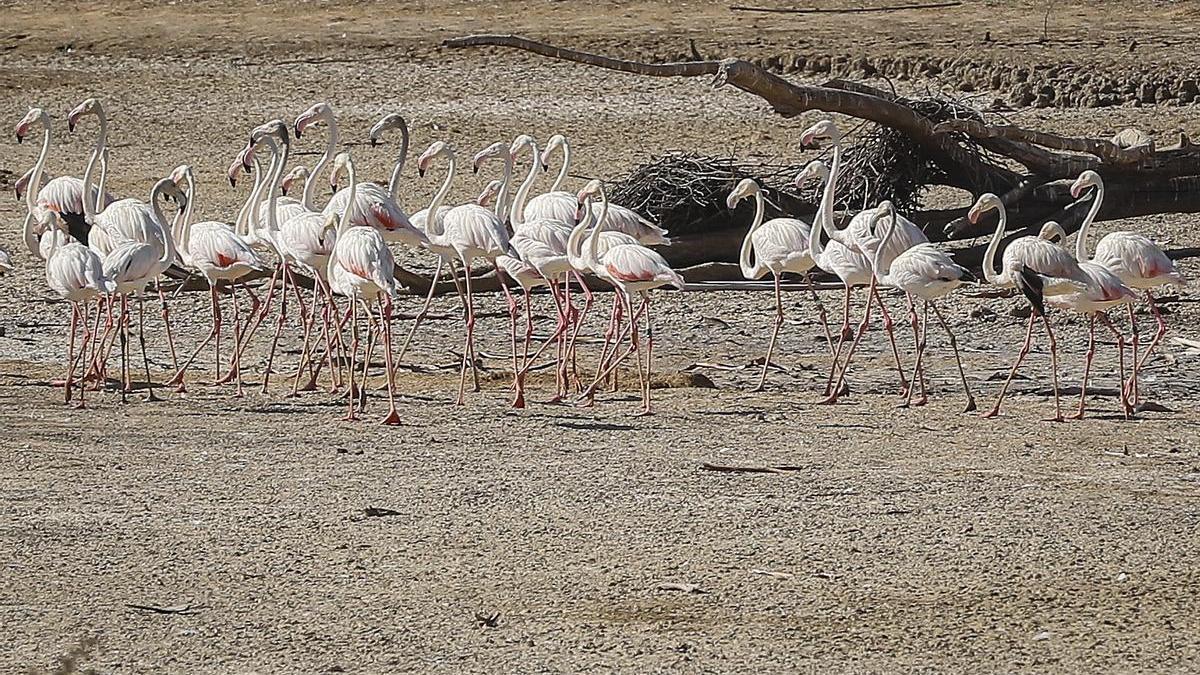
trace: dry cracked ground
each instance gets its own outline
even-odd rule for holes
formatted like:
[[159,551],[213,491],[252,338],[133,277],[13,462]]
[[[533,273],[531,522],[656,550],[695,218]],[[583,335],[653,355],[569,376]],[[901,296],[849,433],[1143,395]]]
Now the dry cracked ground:
[[[341,401],[325,392],[284,397],[300,344],[290,323],[270,395],[260,395],[266,339],[258,335],[247,357],[249,393],[209,385],[210,351],[186,396],[164,391],[162,403],[92,391],[88,410],[64,407],[50,381],[60,376],[67,314],[20,243],[21,204],[0,201],[0,244],[15,252],[18,272],[0,279],[1,521],[0,670],[18,672],[750,671],[1195,672],[1200,658],[1199,358],[1194,346],[1198,313],[1194,288],[1164,294],[1170,332],[1144,373],[1143,392],[1162,407],[1125,422],[1114,399],[1118,365],[1112,341],[1101,340],[1087,420],[1053,424],[1046,342],[1040,338],[1001,418],[967,415],[945,339],[931,330],[929,406],[902,411],[890,351],[878,330],[868,335],[842,405],[818,406],[828,356],[822,330],[806,293],[785,294],[788,319],[765,393],[750,393],[773,311],[770,294],[752,291],[661,293],[654,299],[656,416],[639,418],[633,390],[602,394],[593,409],[535,402],[523,412],[508,409],[504,305],[493,293],[480,298],[483,390],[452,406],[461,325],[454,298],[440,298],[400,380],[402,427],[382,429],[383,393],[372,389],[366,422],[343,423]],[[1175,38],[1200,20],[1189,3],[1057,3],[1050,17],[1053,39],[1041,43],[1042,3],[974,2],[937,12],[797,17],[733,14],[719,3],[278,3],[199,3],[0,3],[0,118],[14,123],[32,104],[46,107],[56,119],[51,171],[79,173],[94,130],[65,131],[64,112],[88,95],[103,96],[112,114],[113,192],[135,196],[181,161],[197,167],[199,216],[230,219],[244,194],[219,179],[249,126],[325,99],[334,104],[363,174],[382,179],[396,149],[362,145],[366,127],[381,113],[399,109],[412,121],[415,147],[446,137],[465,150],[522,132],[571,135],[578,176],[612,176],[666,149],[796,159],[798,130],[815,118],[779,121],[758,101],[699,82],[641,79],[496,51],[450,52],[436,47],[441,38],[474,31],[517,32],[628,56],[661,57],[684,50],[690,36],[707,52],[749,56],[791,45],[833,53],[984,54],[991,57],[1128,66],[1130,35],[1159,63],[1194,69],[1196,56]],[[1018,301],[967,290],[946,305],[979,404],[989,405],[1024,332]],[[1108,135],[1126,126],[1200,135],[1193,106],[1021,111],[1020,120],[1066,132]],[[1083,319],[1058,313],[1065,406],[1077,395],[1087,332]],[[1096,227],[1138,229],[1172,249],[1196,245],[1192,216],[1156,216]],[[172,305],[180,348],[191,349],[209,328],[204,294],[184,292]],[[37,152],[4,136],[0,161],[5,190]],[[155,304],[147,328],[155,380],[166,380],[170,362]],[[436,184],[409,169],[404,200],[417,209]],[[899,297],[889,296],[906,365],[914,344]],[[585,371],[599,350],[599,313],[591,317],[580,352]],[[551,306],[543,295],[534,300],[541,336],[550,329]],[[465,200],[481,183],[463,176],[452,195]],[[305,138],[296,148],[311,163],[322,141]],[[841,296],[830,290],[821,299],[837,322]],[[537,375],[530,395],[548,397],[546,375]],[[423,270],[430,260],[404,251],[405,264]],[[1181,268],[1195,280],[1200,265],[1185,259]]]

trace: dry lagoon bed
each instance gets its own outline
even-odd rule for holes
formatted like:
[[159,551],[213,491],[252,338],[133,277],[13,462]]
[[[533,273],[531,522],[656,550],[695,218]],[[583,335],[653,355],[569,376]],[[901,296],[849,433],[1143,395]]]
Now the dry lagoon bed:
[[[1194,671],[1200,658],[1198,390],[1200,359],[1170,337],[1196,338],[1196,291],[1171,294],[1168,340],[1144,374],[1145,391],[1166,409],[1123,422],[1113,398],[1117,359],[1103,342],[1087,421],[1051,424],[1047,355],[1041,342],[1001,419],[964,415],[953,364],[933,330],[931,404],[900,411],[885,340],[872,334],[850,379],[853,394],[837,407],[818,406],[826,348],[806,293],[787,294],[789,318],[767,392],[748,394],[773,308],[770,293],[662,293],[655,298],[656,416],[638,419],[633,391],[603,394],[594,409],[534,404],[525,412],[507,409],[503,305],[495,295],[481,299],[485,387],[461,409],[450,405],[460,327],[454,298],[441,298],[401,380],[403,427],[341,422],[341,402],[322,392],[286,399],[281,376],[270,396],[197,385],[158,404],[99,392],[86,412],[64,407],[49,381],[58,376],[67,310],[52,298],[33,259],[21,253],[18,273],[1,279],[0,417],[3,421],[0,622],[0,669],[193,672],[312,671],[750,670],[800,666],[819,671]],[[175,8],[206,40],[157,21],[158,5],[81,6],[79,36],[59,18],[38,21],[19,6],[3,8],[24,37],[0,55],[0,119],[13,120],[35,103],[56,115],[103,87],[113,118],[113,191],[133,195],[182,160],[201,175],[200,216],[231,217],[241,193],[222,185],[218,177],[250,125],[326,98],[338,106],[346,139],[357,143],[374,116],[399,108],[413,121],[415,147],[448,136],[465,151],[527,129],[542,137],[563,129],[575,140],[579,175],[612,175],[650,154],[672,148],[790,157],[803,122],[774,120],[756,101],[697,82],[649,81],[498,53],[439,53],[428,39],[402,39],[394,49],[375,42],[376,5],[283,5],[277,14],[227,1]],[[587,44],[620,50],[657,39],[639,20],[709,37],[729,51],[762,46],[761,19],[738,18],[710,34],[703,27],[721,5],[624,4],[615,37],[599,31],[605,15],[576,10],[567,23]],[[989,403],[1024,331],[1015,299],[981,298],[968,290],[948,305],[981,407]],[[456,3],[428,3],[427,13],[394,19],[445,33],[478,29],[494,16],[521,17],[520,29],[548,36],[570,8],[540,5],[524,14],[502,2],[465,17]],[[1099,134],[1127,125],[1196,131],[1192,108],[1036,112],[1042,125]],[[1086,323],[1060,314],[1064,390],[1078,386]],[[1122,222],[1174,247],[1194,245],[1191,217],[1161,216]],[[185,293],[173,311],[185,350],[207,331],[206,298]],[[57,130],[51,169],[78,172],[92,132]],[[287,44],[305,10],[319,17],[309,51],[333,50],[339,30],[354,26],[332,59]],[[383,177],[394,148],[352,147],[367,176]],[[0,170],[19,175],[37,152],[4,137]],[[2,200],[0,243],[16,252],[21,206]],[[149,328],[157,380],[165,381],[169,362],[155,312]],[[1136,23],[1144,41],[1168,30],[1169,2]],[[411,209],[435,184],[409,175]],[[264,338],[259,334],[248,379],[261,381]],[[817,17],[810,26],[817,35],[837,32],[839,18]],[[295,364],[297,340],[287,335],[282,376]],[[761,472],[722,472],[705,465],[772,468]],[[368,416],[383,414],[382,392],[373,391]],[[841,296],[824,292],[825,305],[836,318]],[[454,195],[465,199],[478,185],[464,179]],[[405,263],[420,270],[430,261],[405,253]],[[912,336],[901,323],[901,345],[911,356]],[[534,299],[545,327],[549,298]],[[101,27],[114,14],[126,31]],[[953,49],[932,36],[926,50]],[[298,147],[316,154],[320,136]],[[214,19],[233,7],[239,21]],[[1134,4],[1101,3],[1114,13]],[[242,46],[238,26],[256,41]]]

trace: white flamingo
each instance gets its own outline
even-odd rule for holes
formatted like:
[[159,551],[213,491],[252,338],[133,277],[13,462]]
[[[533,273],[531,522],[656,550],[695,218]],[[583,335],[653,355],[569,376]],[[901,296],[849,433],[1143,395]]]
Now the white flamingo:
[[132,388],[130,369],[128,364],[129,317],[128,296],[137,294],[139,309],[139,338],[147,380],[148,400],[157,400],[153,388],[145,346],[143,293],[148,284],[156,280],[176,259],[177,252],[169,229],[162,224],[167,222],[159,204],[160,198],[170,198],[182,205],[186,205],[186,196],[169,177],[156,182],[150,194],[151,219],[136,222],[138,231],[147,233],[147,241],[124,238],[121,230],[109,230],[110,222],[133,224],[141,217],[141,205],[122,206],[120,201],[105,210],[104,215],[117,209],[117,219],[93,218],[93,234],[104,233],[109,242],[116,242],[103,258],[104,274],[117,284],[115,294],[120,296],[121,304],[118,332],[122,345],[122,400]]
[[[957,367],[967,400],[964,412],[976,411],[976,403],[965,376],[956,337],[935,302],[974,277],[967,269],[955,263],[951,256],[930,243],[916,244],[888,261],[885,252],[898,229],[900,219],[896,217],[894,206],[890,201],[884,201],[875,210],[870,222],[872,229],[877,230],[879,220],[888,218],[888,225],[876,250],[873,265],[879,283],[899,289],[909,295],[909,306],[913,307],[912,296],[922,299],[924,304],[924,324],[916,347],[915,362],[904,406],[911,405],[913,392],[919,382],[922,393],[917,405],[923,404],[926,399],[924,379],[923,356],[927,345],[928,311],[931,307],[948,337],[955,356]],[[911,313],[915,333],[918,320],[914,308]]]
[[[1087,315],[1089,322],[1089,339],[1081,385],[1079,409],[1071,418],[1080,419],[1084,418],[1088,379],[1096,348],[1095,341],[1095,325],[1098,320],[1113,333],[1116,340],[1119,359],[1120,381],[1125,384],[1124,337],[1111,322],[1106,310],[1123,305],[1131,305],[1136,298],[1134,291],[1128,287],[1114,274],[1106,268],[1094,262],[1083,260],[1078,263],[1087,287],[1079,291],[1045,298],[1045,302],[1057,307]],[[1058,239],[1065,241],[1066,233],[1057,222],[1049,221],[1043,225],[1039,237],[1051,241]],[[1132,409],[1122,388],[1121,399],[1126,419]]]
[[[117,291],[116,284],[105,274],[102,262],[95,252],[69,236],[67,224],[54,209],[47,209],[43,214],[42,226],[47,228],[41,238],[46,241],[46,248],[34,247],[33,253],[40,258],[43,250],[47,252],[45,273],[48,286],[71,305],[71,316],[67,351],[66,374],[64,381],[64,402],[69,403],[72,397],[72,386],[76,356],[74,349],[77,334],[82,324],[83,336],[78,353],[80,360],[84,362],[93,333],[88,327],[87,304],[102,295]],[[81,380],[79,390],[78,407],[85,407],[85,387]],[[25,225],[26,237],[32,237],[32,218],[27,218]]]
[[[352,226],[355,211],[360,203],[356,198],[357,185],[354,166],[349,154],[343,152],[336,156],[330,178],[331,184],[335,184],[342,171],[348,174],[348,194],[347,207],[336,223],[337,230],[335,246],[328,260],[328,276],[333,290],[350,298],[352,329],[352,344],[350,352],[350,389],[348,419],[354,420],[356,400],[364,400],[355,395],[354,362],[358,347],[357,302],[366,304],[373,299],[379,307],[385,352],[385,362],[390,411],[381,423],[388,425],[398,425],[400,420],[395,401],[395,386],[391,342],[391,318],[392,302],[396,295],[396,282],[394,276],[394,259],[383,236],[376,228],[368,226]],[[370,364],[370,348],[368,348],[363,368],[363,391],[366,387],[367,372]],[[335,224],[333,216],[328,214],[327,228]]]
[[764,222],[765,203],[760,186],[752,179],[743,179],[727,197],[727,207],[732,211],[742,199],[753,197],[755,201],[755,214],[739,251],[739,265],[744,278],[752,280],[760,279],[770,272],[773,276],[776,305],[775,320],[759,380],[753,391],[762,391],[779,332],[784,320],[781,290],[781,277],[785,272],[803,275],[817,305],[831,354],[833,343],[824,309],[813,288],[810,273],[815,264],[810,252],[811,226],[796,218],[774,218]]
[[[471,281],[471,266],[475,259],[482,258],[494,264],[497,257],[512,253],[503,219],[495,212],[472,202],[454,207],[440,219],[435,218],[429,221],[428,238],[434,245],[452,247],[465,270],[465,335],[457,404],[465,404],[465,388],[467,367],[475,361],[474,340],[475,317]],[[423,174],[435,158],[446,158],[447,172],[443,183],[431,202],[427,212],[437,214],[453,180],[456,166],[454,149],[444,142],[436,141],[418,159],[418,170]],[[511,160],[507,160],[496,209],[501,212],[511,174]],[[515,316],[515,301],[510,298],[509,313]],[[476,170],[483,157],[477,155],[475,164]]]
[[[184,389],[184,374],[193,361],[215,336],[219,340],[221,317],[218,296],[218,287],[223,281],[229,285],[232,293],[235,346],[241,346],[242,340],[236,287],[238,281],[251,272],[266,270],[267,266],[250,245],[235,232],[235,227],[219,221],[205,221],[193,223],[193,210],[196,199],[194,173],[189,165],[181,165],[172,172],[172,179],[177,185],[181,182],[186,183],[187,202],[179,229],[176,246],[184,265],[197,271],[204,277],[210,288],[213,324],[208,336],[197,348],[178,373],[177,379],[180,390]],[[235,348],[230,367],[235,370],[238,396],[243,395],[241,372],[240,349]],[[219,375],[220,364],[218,360],[216,375]],[[253,308],[247,318],[255,314]]]
[[540,163],[544,169],[549,166],[549,158],[560,148],[564,157],[556,177],[549,191],[530,198],[524,208],[525,216],[531,219],[547,219],[576,224],[576,217],[578,210],[577,197],[575,193],[563,190],[562,187],[568,177],[571,160],[571,150],[566,138],[560,134],[555,134],[548,141],[541,154]]
[[[876,249],[880,246],[881,238],[868,226],[875,209],[867,209],[856,214],[845,229],[839,230],[832,223],[833,194],[840,173],[842,132],[832,120],[822,120],[802,132],[801,142],[804,147],[814,146],[821,142],[830,142],[833,146],[833,159],[826,185],[826,193],[830,202],[829,221],[825,228],[830,238],[854,252],[873,260]],[[877,277],[872,274],[868,283],[868,292],[864,314],[865,319],[860,325],[865,329],[869,327],[872,304],[878,302],[883,319],[883,325],[888,336],[903,395],[907,393],[908,387],[895,338],[892,318],[876,287]],[[926,242],[927,238],[916,225],[898,215],[898,232],[885,249],[883,259],[887,263],[912,245]],[[833,359],[835,368],[848,332],[844,329]],[[838,388],[832,388],[823,403],[835,403],[841,393]],[[844,380],[844,374],[839,376],[839,381]]]
[[[588,198],[599,197],[601,201],[598,219],[590,241],[590,257],[600,263],[598,270],[602,278],[616,287],[625,300],[630,319],[631,347],[607,366],[606,371],[613,372],[630,353],[637,352],[635,358],[643,395],[643,405],[639,414],[647,415],[652,413],[650,397],[653,347],[653,333],[650,312],[650,290],[669,285],[680,290],[684,289],[684,281],[657,252],[640,244],[620,244],[610,247],[601,257],[599,236],[607,226],[606,207],[607,202],[602,183],[593,179],[580,193],[585,202],[585,208],[593,208],[587,202]],[[638,320],[643,311],[646,315],[647,337],[644,371],[639,337]],[[584,393],[584,398],[591,399],[600,381],[608,372],[600,373]],[[632,305],[634,293],[641,297],[641,307],[635,312]],[[587,225],[586,221],[580,223],[572,233],[573,237]]]
[[1025,339],[1014,364],[992,409],[982,415],[989,418],[997,415],[1012,379],[1029,351],[1034,323],[1038,316],[1042,319],[1050,345],[1056,414],[1055,421],[1063,421],[1059,397],[1057,343],[1040,301],[1040,297],[1079,292],[1087,288],[1087,279],[1074,258],[1062,248],[1039,236],[1023,236],[1011,242],[1004,251],[1000,270],[995,268],[995,258],[1007,224],[1007,214],[1001,199],[992,193],[986,193],[978,199],[968,212],[968,220],[974,224],[988,210],[997,210],[999,214],[997,226],[986,250],[983,264],[985,279],[991,284],[1003,287],[1017,287],[1030,298],[1035,310],[1030,313]]
[[[1092,261],[1108,269],[1130,288],[1144,292],[1146,300],[1157,322],[1157,331],[1144,355],[1139,359],[1139,337],[1132,303],[1127,306],[1132,328],[1133,364],[1128,389],[1128,396],[1136,407],[1139,395],[1137,374],[1167,331],[1167,327],[1151,291],[1161,286],[1185,287],[1187,281],[1171,259],[1146,236],[1130,231],[1116,231],[1106,235],[1099,241]],[[1090,186],[1095,188],[1092,204],[1080,230],[1076,245],[1076,257],[1081,262],[1087,260],[1087,233],[1101,206],[1104,195],[1104,183],[1097,172],[1089,170],[1083,172],[1071,186],[1072,197],[1079,198]]]

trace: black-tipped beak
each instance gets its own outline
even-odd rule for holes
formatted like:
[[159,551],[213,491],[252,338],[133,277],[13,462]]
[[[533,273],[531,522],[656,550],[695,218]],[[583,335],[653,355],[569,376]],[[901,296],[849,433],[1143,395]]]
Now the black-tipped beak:
[[287,187],[281,186],[280,187],[281,195],[283,196],[287,196],[288,191]]
[[478,174],[479,172],[479,166],[477,165],[473,165],[473,174]]
[[227,179],[231,187],[236,187],[237,179],[236,181],[236,176],[228,176]]
[[69,121],[68,124],[68,129],[69,133],[73,133],[75,129],[76,123],[73,121]]
[[336,185],[332,185],[331,183],[330,188],[331,195],[332,194],[336,194],[338,190],[338,186]]
[[297,124],[293,126],[294,135],[298,139],[300,139],[302,135],[302,131],[300,126]]
[[425,173],[425,169],[423,168],[418,168],[418,176],[422,178],[424,177]]
[[548,164],[542,163],[541,165],[543,172],[548,172],[549,168]]
[[371,147],[376,147],[378,144],[378,140],[374,138],[370,138],[369,141]]
[[19,134],[16,134],[15,139],[16,137],[16,142],[19,144],[23,142],[23,136]]

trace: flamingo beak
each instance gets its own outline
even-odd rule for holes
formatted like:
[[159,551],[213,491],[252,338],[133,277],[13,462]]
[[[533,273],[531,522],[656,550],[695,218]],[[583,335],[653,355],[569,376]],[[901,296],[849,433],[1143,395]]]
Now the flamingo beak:
[[969,211],[967,215],[968,221],[972,224],[976,224],[979,218],[980,214],[979,210],[973,206]]

